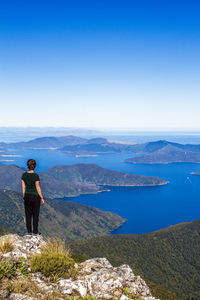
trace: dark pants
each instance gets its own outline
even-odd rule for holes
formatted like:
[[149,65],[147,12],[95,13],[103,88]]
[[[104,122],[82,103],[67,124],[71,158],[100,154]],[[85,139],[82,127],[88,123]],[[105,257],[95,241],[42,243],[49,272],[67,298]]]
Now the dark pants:
[[[41,199],[39,195],[27,194],[25,194],[24,199],[24,203],[26,219],[26,225],[28,232],[28,233],[32,233],[32,232],[36,234],[38,233],[38,229],[39,215],[40,209]],[[33,232],[32,229],[32,225],[31,220],[33,216]]]

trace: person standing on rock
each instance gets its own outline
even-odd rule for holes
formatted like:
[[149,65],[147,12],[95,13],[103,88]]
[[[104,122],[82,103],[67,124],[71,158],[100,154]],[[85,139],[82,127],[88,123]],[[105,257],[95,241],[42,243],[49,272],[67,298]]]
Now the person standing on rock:
[[[40,179],[38,174],[34,172],[34,170],[36,166],[36,161],[33,159],[29,159],[27,162],[28,171],[23,173],[22,177],[21,178],[22,187],[22,191],[24,202],[25,213],[26,219],[26,225],[28,232],[29,235],[39,235],[38,228],[40,205],[45,203],[40,186]],[[32,228],[32,217],[33,219],[33,231]]]

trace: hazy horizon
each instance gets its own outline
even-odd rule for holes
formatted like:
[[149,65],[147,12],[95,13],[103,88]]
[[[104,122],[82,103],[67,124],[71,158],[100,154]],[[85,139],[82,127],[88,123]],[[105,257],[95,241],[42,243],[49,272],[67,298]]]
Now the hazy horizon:
[[175,129],[170,129],[172,130],[164,129],[150,129],[144,128],[138,129],[132,128],[128,128],[98,127],[92,127],[94,128],[86,127],[75,127],[55,126],[0,126],[0,131],[3,130],[40,130],[52,130],[56,131],[56,130],[60,131],[61,130],[72,131],[70,130],[77,131],[83,131],[100,132],[104,132],[125,133],[132,133],[130,132],[137,133],[170,133],[174,134],[178,133],[187,134],[200,134],[200,129],[181,129],[183,130]]
[[89,139],[98,137],[105,138],[112,140],[127,142],[143,143],[146,142],[162,140],[166,140],[170,142],[175,142],[185,144],[200,144],[200,131],[136,131],[126,131],[101,130],[77,128],[53,127],[0,127],[0,142],[12,143],[13,142],[22,142],[32,140],[36,138],[51,136],[59,137],[64,136],[78,136]]

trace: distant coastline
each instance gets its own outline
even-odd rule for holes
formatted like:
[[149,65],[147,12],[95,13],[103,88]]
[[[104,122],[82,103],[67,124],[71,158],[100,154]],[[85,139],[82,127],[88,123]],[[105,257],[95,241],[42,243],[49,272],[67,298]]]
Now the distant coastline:
[[15,160],[9,160],[4,159],[0,160],[2,162],[13,162]]
[[75,157],[98,157],[98,155],[96,154],[84,154],[86,155],[82,154],[76,154]]
[[23,157],[23,155],[7,154],[1,154],[0,157]]

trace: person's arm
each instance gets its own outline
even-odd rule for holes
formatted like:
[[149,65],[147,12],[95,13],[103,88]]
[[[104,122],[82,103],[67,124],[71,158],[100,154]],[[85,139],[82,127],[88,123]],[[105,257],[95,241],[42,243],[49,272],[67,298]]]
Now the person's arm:
[[22,186],[22,193],[24,199],[25,191],[25,184],[23,180],[21,180]]
[[35,183],[36,189],[41,199],[41,203],[44,204],[45,202],[45,200],[44,200],[40,186],[40,181],[36,181]]

